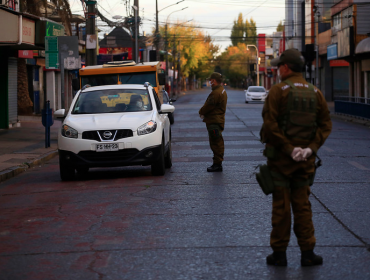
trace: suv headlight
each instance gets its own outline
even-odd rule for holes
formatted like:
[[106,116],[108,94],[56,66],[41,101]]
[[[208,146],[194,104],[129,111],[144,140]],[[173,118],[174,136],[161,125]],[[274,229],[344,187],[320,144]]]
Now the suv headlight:
[[156,122],[152,121],[150,121],[145,124],[141,126],[137,129],[137,134],[139,135],[143,135],[151,133],[155,131],[157,127],[157,126]]
[[67,125],[63,125],[62,128],[61,132],[62,136],[69,138],[78,138],[78,131]]

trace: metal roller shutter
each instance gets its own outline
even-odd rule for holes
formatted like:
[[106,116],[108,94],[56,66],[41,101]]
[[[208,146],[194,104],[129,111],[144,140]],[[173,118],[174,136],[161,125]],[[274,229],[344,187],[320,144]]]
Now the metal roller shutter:
[[349,92],[349,67],[333,67],[333,93],[334,97],[347,96],[348,96]]
[[17,123],[18,113],[17,108],[18,110],[17,101],[17,83],[18,85],[17,78],[17,59],[15,58],[9,58],[8,63],[8,96],[9,120],[9,124],[13,124]]

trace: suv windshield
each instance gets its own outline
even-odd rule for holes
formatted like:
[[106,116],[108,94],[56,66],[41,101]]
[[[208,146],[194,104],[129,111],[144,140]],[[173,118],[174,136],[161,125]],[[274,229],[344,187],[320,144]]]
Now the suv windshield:
[[152,106],[150,98],[146,89],[112,89],[108,90],[100,90],[84,92],[80,93],[71,114],[85,114],[108,113],[127,112],[150,111],[152,110]]

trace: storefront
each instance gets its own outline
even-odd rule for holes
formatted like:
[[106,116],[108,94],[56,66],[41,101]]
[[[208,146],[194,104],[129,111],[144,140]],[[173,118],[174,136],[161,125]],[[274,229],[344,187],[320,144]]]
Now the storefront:
[[35,45],[35,25],[38,17],[27,14],[23,14],[4,7],[0,7],[0,60],[1,64],[0,75],[0,123],[0,128],[9,128],[19,125],[18,119],[19,105],[24,99],[26,105],[32,106],[32,102],[28,96],[28,90],[26,95],[22,95],[28,86],[26,73],[26,77],[19,75],[19,58],[30,55],[28,51],[41,48]]

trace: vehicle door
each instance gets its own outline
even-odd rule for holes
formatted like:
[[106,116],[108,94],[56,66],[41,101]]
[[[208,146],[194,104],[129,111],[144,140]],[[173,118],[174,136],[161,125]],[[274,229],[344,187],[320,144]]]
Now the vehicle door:
[[[158,114],[158,117],[161,122],[162,122],[164,128],[165,144],[164,142],[165,146],[168,142],[169,141],[170,125],[169,119],[167,114]],[[157,93],[156,95],[153,89],[153,96],[155,100],[157,109],[158,113],[159,112],[161,108],[161,103],[157,95]]]

